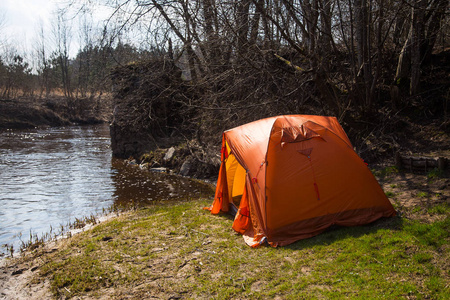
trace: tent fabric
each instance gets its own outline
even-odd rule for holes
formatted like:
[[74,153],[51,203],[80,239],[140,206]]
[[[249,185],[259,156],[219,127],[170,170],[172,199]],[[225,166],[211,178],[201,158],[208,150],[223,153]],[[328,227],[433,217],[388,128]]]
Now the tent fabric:
[[213,214],[229,211],[231,205],[239,206],[232,226],[234,230],[244,235],[244,239],[248,245],[255,247],[265,241],[274,246],[283,246],[318,234],[333,225],[352,226],[370,223],[382,217],[394,216],[396,212],[376,180],[368,168],[355,152],[350,141],[335,117],[304,115],[287,115],[268,118],[250,123],[225,131],[222,140],[222,162],[219,173],[214,202],[209,209]]

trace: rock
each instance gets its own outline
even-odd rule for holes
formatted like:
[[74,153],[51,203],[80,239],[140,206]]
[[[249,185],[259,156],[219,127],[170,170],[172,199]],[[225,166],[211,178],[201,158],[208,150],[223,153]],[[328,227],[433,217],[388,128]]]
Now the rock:
[[221,162],[221,161],[220,157],[212,157],[210,160],[212,165],[215,167],[220,168]]
[[143,170],[145,170],[149,169],[149,164],[147,163],[143,163],[139,165],[139,168]]
[[36,271],[39,267],[40,266],[35,266],[30,269],[32,272]]
[[22,274],[26,269],[22,269],[24,268],[20,269],[19,269],[15,271],[13,271],[11,275],[14,276]]
[[180,169],[179,175],[185,176],[189,175],[189,173],[191,169],[192,165],[192,161],[188,158],[182,165]]
[[171,160],[175,152],[175,148],[173,147],[171,147],[166,153],[163,159],[164,161],[168,161]]
[[155,168],[150,168],[150,171],[155,172],[162,173],[167,172],[167,169],[164,167],[159,167]]

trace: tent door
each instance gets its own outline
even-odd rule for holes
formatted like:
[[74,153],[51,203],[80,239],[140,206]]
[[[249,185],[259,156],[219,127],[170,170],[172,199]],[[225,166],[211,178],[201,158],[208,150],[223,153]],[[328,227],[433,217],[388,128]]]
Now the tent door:
[[236,158],[233,154],[229,154],[229,155],[226,161],[226,168],[227,176],[228,192],[229,198],[230,196],[229,202],[234,204],[237,207],[239,207],[240,202],[244,189],[245,184],[246,172],[244,168],[240,165]]

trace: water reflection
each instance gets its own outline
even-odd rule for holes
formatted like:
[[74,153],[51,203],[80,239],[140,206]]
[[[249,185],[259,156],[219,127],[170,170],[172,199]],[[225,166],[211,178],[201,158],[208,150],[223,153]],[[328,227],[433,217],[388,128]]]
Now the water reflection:
[[211,187],[203,183],[178,176],[161,173],[150,172],[141,170],[138,166],[129,165],[122,160],[116,159],[112,159],[112,166],[114,170],[112,177],[115,185],[114,199],[116,205],[126,205],[132,202],[139,205],[145,205],[154,203],[159,201],[178,200],[188,200],[192,198],[209,197],[213,195],[213,191]]
[[[97,126],[38,129],[25,131],[17,130],[0,131],[0,245],[11,244],[17,249],[20,243],[19,236],[23,235],[22,241],[27,241],[30,231],[40,236],[50,231],[50,227],[57,228],[84,216],[99,213],[113,205],[123,205],[131,202],[144,205],[157,201],[174,200],[183,200],[201,196],[206,197],[213,195],[211,188],[203,184],[180,177],[161,174],[154,174],[140,170],[137,166],[129,166],[120,160],[112,159],[108,125]],[[0,252],[4,252],[5,248],[1,248]]]

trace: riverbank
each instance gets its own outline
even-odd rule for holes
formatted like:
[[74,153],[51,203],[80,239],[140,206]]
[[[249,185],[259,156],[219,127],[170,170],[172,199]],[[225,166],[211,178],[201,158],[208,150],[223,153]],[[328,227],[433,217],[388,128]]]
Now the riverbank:
[[0,129],[26,129],[45,126],[59,126],[93,124],[104,123],[111,119],[112,109],[112,102],[109,96],[72,99],[59,96],[50,96],[46,98],[24,97],[10,100],[0,99]]
[[403,173],[392,167],[373,171],[398,212],[398,217],[383,219],[365,226],[345,228],[334,228],[313,238],[300,241],[286,247],[253,249],[246,246],[242,238],[231,229],[232,219],[226,215],[212,215],[201,208],[211,203],[211,199],[198,199],[187,202],[168,203],[142,208],[122,214],[74,236],[26,253],[20,258],[6,261],[0,272],[3,293],[1,297],[7,299],[74,298],[78,299],[143,298],[183,299],[202,298],[279,299],[343,297],[373,298],[375,294],[390,298],[443,298],[450,293],[450,212],[449,177],[445,174],[415,174]]
[[36,274],[35,271],[38,270],[39,257],[56,251],[62,248],[64,244],[74,236],[83,232],[89,230],[102,223],[112,219],[118,215],[118,211],[114,213],[110,213],[96,217],[92,216],[84,219],[77,219],[77,222],[71,224],[70,228],[65,228],[61,234],[50,240],[44,241],[44,237],[41,240],[28,242],[28,248],[23,252],[12,254],[6,258],[0,257],[0,299],[48,299],[53,298],[48,280],[44,280],[42,285],[34,283],[33,279]]

